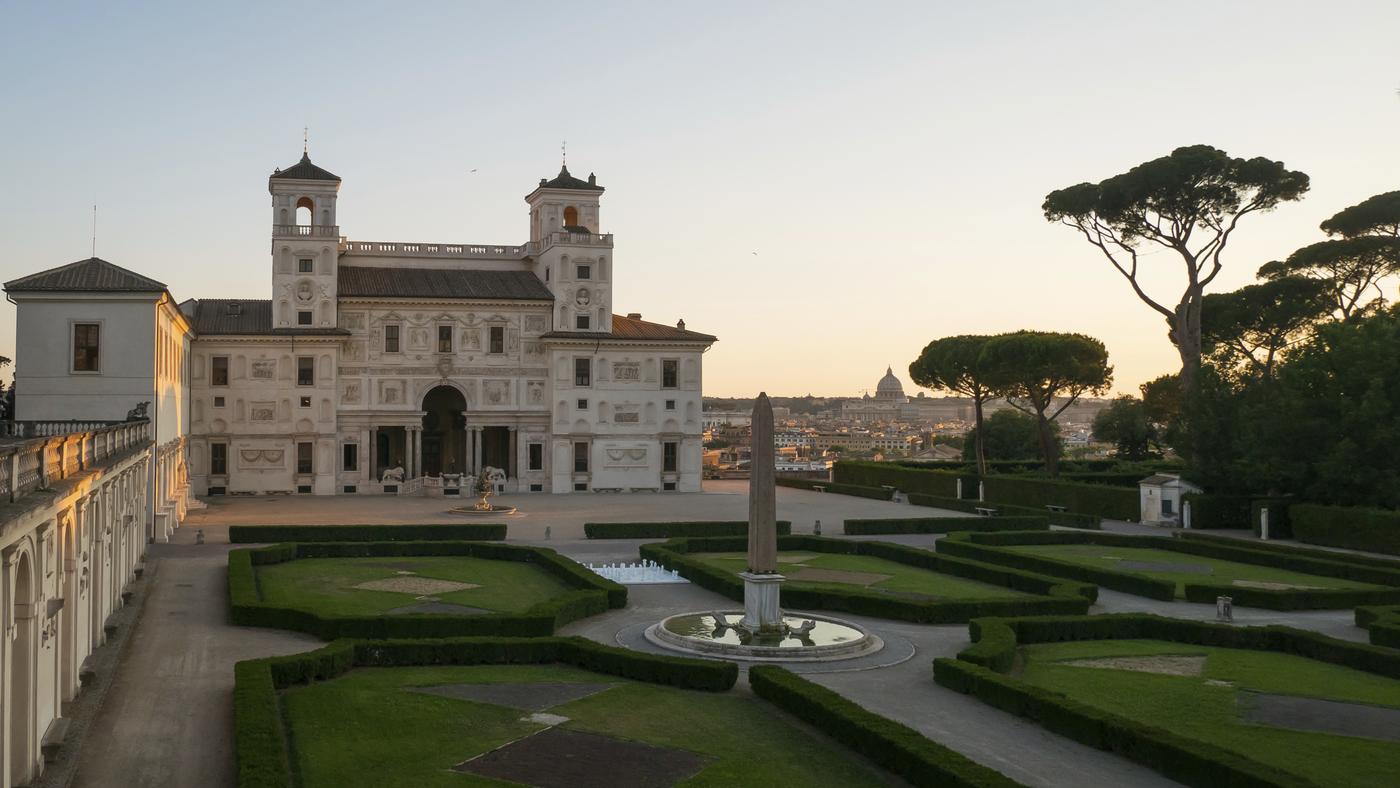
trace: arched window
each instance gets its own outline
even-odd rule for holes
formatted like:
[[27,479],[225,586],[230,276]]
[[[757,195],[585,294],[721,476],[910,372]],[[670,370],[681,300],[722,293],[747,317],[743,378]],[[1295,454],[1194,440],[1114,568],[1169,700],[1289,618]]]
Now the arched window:
[[310,197],[300,197],[296,204],[296,216],[298,225],[308,226],[312,225],[314,217],[314,203]]
[[578,212],[576,207],[572,206],[567,206],[564,210],[564,225],[568,227],[578,226]]

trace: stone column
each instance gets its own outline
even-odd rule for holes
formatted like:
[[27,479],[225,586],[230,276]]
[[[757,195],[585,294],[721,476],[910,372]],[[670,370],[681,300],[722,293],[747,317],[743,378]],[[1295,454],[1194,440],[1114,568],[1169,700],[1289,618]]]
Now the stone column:
[[367,482],[373,478],[373,470],[371,466],[373,460],[372,453],[374,442],[372,437],[373,431],[362,428],[359,432],[358,442],[360,456],[357,474],[362,484]]
[[422,430],[421,426],[413,426],[409,428],[409,433],[411,444],[410,461],[412,468],[411,476],[415,478],[421,475],[422,471],[421,442],[421,434]]
[[473,474],[475,475],[480,473],[482,466],[482,451],[483,427],[477,427],[472,428],[473,436]]
[[741,574],[745,584],[745,613],[741,625],[752,632],[781,630],[783,623],[779,599],[779,588],[784,579],[777,571],[775,454],[773,416],[771,402],[765,393],[760,393],[752,413],[747,570]]
[[380,477],[380,470],[378,467],[378,427],[372,425],[369,429],[370,454],[367,460],[371,481],[378,481]]
[[508,468],[506,469],[507,477],[512,480],[516,479],[518,472],[518,445],[517,440],[518,430],[516,426],[509,426],[508,457]]

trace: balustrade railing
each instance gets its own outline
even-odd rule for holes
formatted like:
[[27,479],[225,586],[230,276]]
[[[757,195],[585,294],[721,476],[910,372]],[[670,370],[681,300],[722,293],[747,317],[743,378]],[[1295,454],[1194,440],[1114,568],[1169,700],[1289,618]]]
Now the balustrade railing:
[[497,245],[382,242],[372,241],[347,241],[342,250],[342,254],[395,257],[430,257],[468,259],[518,259],[532,253],[532,245]]
[[57,421],[0,422],[0,437],[15,439],[0,447],[0,499],[13,502],[29,492],[50,487],[54,481],[64,479],[101,463],[105,459],[125,452],[134,447],[149,445],[151,439],[150,422],[144,420],[131,422]]
[[273,234],[277,237],[307,237],[330,238],[339,238],[339,228],[335,225],[273,225]]

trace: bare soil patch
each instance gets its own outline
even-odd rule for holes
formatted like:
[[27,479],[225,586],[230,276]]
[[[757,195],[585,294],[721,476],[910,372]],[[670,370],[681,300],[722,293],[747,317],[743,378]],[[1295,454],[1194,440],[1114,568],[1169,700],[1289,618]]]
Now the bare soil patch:
[[430,578],[404,575],[359,583],[353,587],[364,590],[383,591],[410,594],[417,596],[441,594],[481,587],[477,584],[466,583]]
[[891,575],[877,573],[804,567],[799,571],[788,576],[791,580],[797,581],[851,584],[863,586],[869,586],[891,578]]
[[555,682],[507,682],[480,684],[457,684],[417,687],[410,690],[414,692],[508,707],[526,711],[539,712],[607,690],[616,685],[608,683]]
[[596,734],[556,727],[552,727],[457,765],[454,770],[542,788],[668,788],[696,774],[711,762],[712,758],[689,751],[655,746]]
[[1180,676],[1199,676],[1203,672],[1207,657],[1188,655],[1160,655],[1158,656],[1120,657],[1072,660],[1059,663],[1078,667],[1123,670]]

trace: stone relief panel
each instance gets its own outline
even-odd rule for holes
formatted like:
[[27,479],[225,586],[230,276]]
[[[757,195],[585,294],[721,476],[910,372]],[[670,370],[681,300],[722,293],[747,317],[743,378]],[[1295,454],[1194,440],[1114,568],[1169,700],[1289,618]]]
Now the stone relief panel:
[[363,341],[349,341],[343,346],[342,355],[343,360],[349,362],[355,362],[364,361],[366,354],[366,343]]
[[250,364],[250,377],[253,379],[274,380],[276,376],[277,363],[275,359],[253,359]]
[[380,404],[389,405],[400,405],[405,404],[405,391],[403,381],[398,380],[379,381],[379,400]]
[[249,420],[255,422],[276,422],[276,402],[251,402],[249,408]]
[[484,380],[484,404],[488,406],[503,406],[511,404],[510,393],[510,380]]
[[640,414],[635,406],[618,406],[613,415],[613,421],[617,424],[640,424]]
[[526,401],[528,405],[535,406],[544,406],[544,393],[545,389],[543,381],[526,381]]
[[633,445],[616,445],[603,448],[603,464],[605,468],[612,470],[622,470],[643,469],[647,467],[648,446],[644,444],[637,444]]
[[524,318],[524,328],[525,332],[542,333],[546,330],[546,321],[544,316],[540,315],[529,315]]
[[343,387],[341,401],[346,404],[359,404],[362,398],[361,383],[357,381],[342,381]]
[[353,331],[361,331],[365,329],[366,325],[366,315],[361,312],[341,312],[339,316],[340,318],[341,327]]
[[524,345],[524,352],[526,362],[542,363],[545,357],[545,348],[542,342],[535,341],[527,341]]
[[612,363],[612,375],[614,380],[621,382],[639,382],[641,379],[641,368],[639,362],[631,361],[622,361]]
[[408,335],[408,349],[412,351],[427,351],[429,348],[429,333],[426,327],[414,327],[409,330]]
[[286,456],[285,449],[274,449],[242,448],[238,451],[240,470],[278,470],[284,467]]

